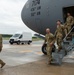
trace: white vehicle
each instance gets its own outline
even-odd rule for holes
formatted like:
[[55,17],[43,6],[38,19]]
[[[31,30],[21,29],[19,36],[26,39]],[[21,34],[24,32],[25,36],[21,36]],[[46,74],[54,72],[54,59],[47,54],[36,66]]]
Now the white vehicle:
[[28,32],[19,32],[15,33],[9,40],[10,45],[11,44],[15,43],[20,44],[24,44],[25,43],[30,44],[32,41],[32,33]]

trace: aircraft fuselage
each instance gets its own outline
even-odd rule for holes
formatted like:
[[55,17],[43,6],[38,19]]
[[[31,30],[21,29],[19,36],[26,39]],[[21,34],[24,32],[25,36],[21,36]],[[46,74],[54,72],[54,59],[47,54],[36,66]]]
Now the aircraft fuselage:
[[70,12],[74,17],[74,0],[28,0],[24,7],[23,8],[21,15],[23,22],[31,29],[41,34],[45,35],[45,30],[46,28],[50,28],[52,33],[54,33],[56,29],[56,22],[57,20],[61,20],[63,23],[65,21],[67,12]]

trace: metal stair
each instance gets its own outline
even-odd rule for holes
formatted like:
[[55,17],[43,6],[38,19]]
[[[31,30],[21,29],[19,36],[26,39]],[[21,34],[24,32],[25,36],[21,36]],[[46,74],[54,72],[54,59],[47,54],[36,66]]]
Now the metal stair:
[[56,64],[61,65],[62,63],[62,61],[63,57],[69,54],[69,52],[74,50],[74,27],[72,27],[72,28],[69,32],[65,37],[63,40],[62,44],[61,42],[62,48],[60,52],[59,53],[57,49],[54,50],[56,51],[52,53],[52,57],[53,61],[52,60],[51,64]]

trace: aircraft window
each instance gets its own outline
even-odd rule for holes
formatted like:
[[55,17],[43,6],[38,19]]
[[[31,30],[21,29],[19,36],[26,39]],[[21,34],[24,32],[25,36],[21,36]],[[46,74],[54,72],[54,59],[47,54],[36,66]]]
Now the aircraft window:
[[31,12],[31,16],[35,16],[36,13],[34,11],[32,14]]
[[29,1],[27,1],[26,6],[26,8],[29,8]]
[[37,7],[37,10],[40,10],[41,8],[41,6]]
[[38,15],[42,14],[39,12],[41,11],[37,12],[37,16]]

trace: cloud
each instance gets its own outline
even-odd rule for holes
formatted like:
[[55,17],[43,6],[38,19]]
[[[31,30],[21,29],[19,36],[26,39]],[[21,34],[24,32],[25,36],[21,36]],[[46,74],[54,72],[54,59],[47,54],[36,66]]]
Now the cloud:
[[8,34],[13,33],[17,31],[22,30],[31,31],[33,34],[33,31],[32,31],[22,22],[21,17],[21,12],[23,7],[27,1],[28,0],[0,0],[0,33],[10,33]]

